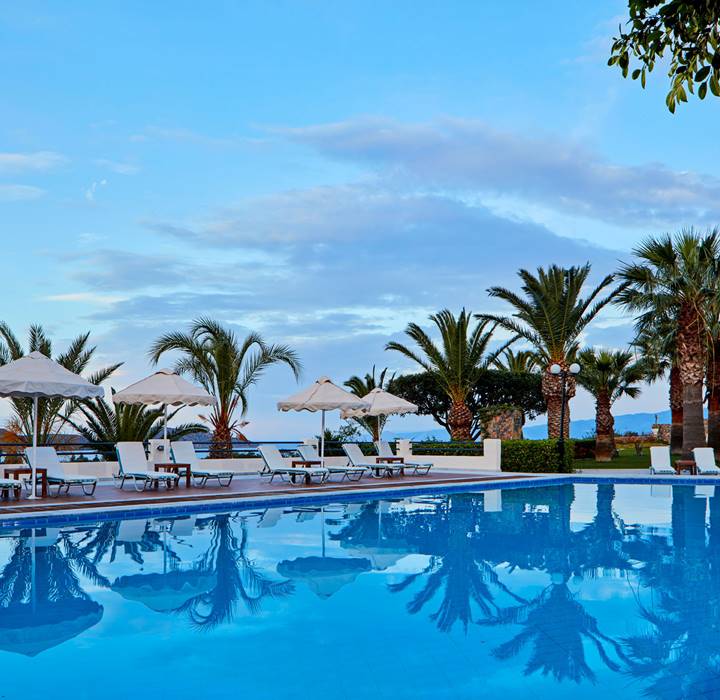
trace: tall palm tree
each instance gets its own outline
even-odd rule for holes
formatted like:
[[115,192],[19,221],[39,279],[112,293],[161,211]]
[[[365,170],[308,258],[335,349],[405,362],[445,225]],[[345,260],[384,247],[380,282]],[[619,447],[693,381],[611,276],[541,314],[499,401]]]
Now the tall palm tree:
[[394,340],[386,345],[386,349],[397,351],[415,362],[428,372],[451,401],[451,407],[448,416],[448,427],[453,440],[471,440],[472,414],[467,404],[467,400],[489,358],[484,357],[496,326],[483,320],[471,327],[472,313],[463,309],[457,317],[447,308],[429,317],[440,334],[440,346],[434,342],[425,330],[415,323],[408,324],[405,333],[419,348],[414,350]]
[[[36,350],[48,357],[52,357],[53,343],[41,325],[33,325],[29,328],[26,350],[7,323],[0,322],[0,365],[4,365]],[[62,398],[41,399],[38,402],[38,444],[49,444],[56,440],[60,432],[78,408],[79,402]],[[73,339],[65,352],[56,355],[55,361],[75,374],[83,374],[90,364],[97,348],[89,345],[89,333],[84,333]],[[33,400],[29,398],[12,398],[13,414],[9,423],[12,430],[24,436],[32,436],[33,426]],[[116,363],[86,375],[87,380],[94,384],[100,384],[113,374],[123,363]]]
[[[612,288],[605,296],[600,296],[613,282],[613,275],[606,276],[592,289],[587,297],[580,297],[591,270],[591,265],[564,268],[554,265],[547,269],[538,268],[536,275],[522,268],[518,273],[522,283],[522,295],[502,287],[492,287],[487,291],[491,296],[503,300],[513,308],[512,315],[481,314],[480,318],[494,322],[530,344],[543,368],[542,391],[548,408],[548,434],[552,439],[561,436],[562,393],[562,377],[550,373],[550,367],[556,363],[566,370],[578,351],[580,335],[588,325],[613,298],[617,290]],[[570,415],[568,402],[575,394],[575,379],[569,375],[566,386],[565,423],[562,434],[569,434]]]
[[626,285],[617,301],[630,311],[655,314],[659,317],[669,313],[677,319],[677,349],[679,374],[683,387],[683,456],[690,457],[693,448],[705,445],[703,409],[703,384],[706,368],[707,327],[705,311],[712,294],[713,277],[715,273],[720,241],[716,230],[702,236],[688,229],[673,237],[669,234],[647,240],[633,251],[639,260],[622,266],[618,274]]
[[631,351],[618,351],[596,350],[589,348],[580,353],[578,358],[583,371],[577,376],[577,382],[595,398],[596,406],[596,461],[607,462],[612,460],[616,448],[614,436],[614,420],[611,410],[614,403],[623,396],[634,398],[640,394],[639,383],[644,379],[646,372],[643,362],[635,359]]
[[636,336],[632,344],[644,361],[646,372],[645,380],[651,383],[667,376],[669,381],[669,402],[671,414],[670,446],[672,454],[680,454],[682,450],[683,408],[683,388],[680,379],[677,350],[677,323],[674,317],[667,314],[659,317],[652,313],[645,313],[636,322]]
[[[352,393],[360,397],[363,397],[373,390],[377,388],[388,391],[394,375],[386,381],[386,377],[388,369],[384,368],[376,379],[376,369],[374,365],[371,373],[367,373],[362,378],[356,375],[349,378],[343,385],[350,389]],[[371,416],[352,418],[352,421],[370,434],[373,440],[379,440],[388,416],[381,416]]]
[[[117,442],[128,441],[144,442],[161,434],[164,420],[164,407],[155,408],[137,404],[115,404],[103,398],[83,401],[78,407],[78,411],[84,423],[80,423],[75,419],[68,419],[68,423],[81,435],[90,442],[107,443],[107,448],[100,447],[100,452],[106,459],[114,459],[115,452],[114,446]],[[168,429],[169,434],[174,440],[198,432],[207,432],[207,427],[199,423],[187,423]],[[168,421],[171,421],[180,408],[168,413]]]
[[244,416],[248,407],[248,390],[258,381],[269,366],[279,363],[287,364],[297,380],[301,371],[301,364],[295,351],[286,345],[268,344],[258,333],[250,333],[242,341],[233,332],[212,319],[201,318],[191,323],[188,333],[178,332],[167,333],[155,341],[149,353],[152,362],[156,364],[163,353],[175,351],[181,355],[175,364],[175,372],[182,374],[188,374],[218,400],[207,419],[213,430],[211,456],[224,457],[231,453],[231,439],[238,429],[237,410]]

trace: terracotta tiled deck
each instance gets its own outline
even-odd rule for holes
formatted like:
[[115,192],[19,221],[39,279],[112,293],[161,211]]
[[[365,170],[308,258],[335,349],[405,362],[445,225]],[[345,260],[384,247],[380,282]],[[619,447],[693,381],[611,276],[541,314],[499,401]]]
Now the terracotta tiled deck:
[[179,504],[186,505],[195,502],[248,500],[271,496],[282,496],[315,495],[348,491],[374,491],[463,483],[481,483],[486,481],[509,480],[520,478],[527,479],[527,475],[504,475],[491,473],[438,471],[435,475],[411,476],[376,479],[365,478],[359,482],[331,481],[321,485],[306,485],[294,486],[286,482],[275,481],[271,484],[254,476],[238,476],[228,488],[209,486],[202,488],[186,488],[182,485],[170,490],[163,488],[137,492],[129,486],[122,490],[112,485],[99,484],[93,497],[74,493],[70,496],[50,497],[40,500],[28,500],[24,495],[20,501],[0,499],[0,518],[35,513],[49,514],[55,511],[78,511],[92,509],[126,508],[136,506],[157,506]]

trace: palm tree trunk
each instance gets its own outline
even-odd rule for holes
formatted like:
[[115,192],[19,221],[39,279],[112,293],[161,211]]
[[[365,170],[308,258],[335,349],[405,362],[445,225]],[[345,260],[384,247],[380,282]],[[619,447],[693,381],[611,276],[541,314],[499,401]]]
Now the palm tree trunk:
[[468,441],[472,440],[471,432],[472,420],[472,414],[464,401],[453,401],[448,416],[448,426],[452,441]]
[[216,423],[214,429],[210,445],[209,456],[212,459],[232,458],[232,436],[230,428],[226,423]]
[[683,426],[683,390],[678,366],[673,365],[670,374],[670,398],[671,420],[670,445],[671,453],[677,455],[682,454]]
[[[552,374],[548,367],[543,374],[541,387],[543,396],[546,402],[548,419],[548,438],[559,438],[561,433],[560,429],[562,409],[562,388],[563,380],[561,376]],[[570,416],[569,399],[575,396],[576,384],[574,377],[568,376],[566,382],[566,396],[564,416],[564,436],[569,437]],[[567,368],[564,362],[559,364],[565,371]]]
[[683,433],[682,456],[686,459],[692,459],[692,450],[696,447],[703,447],[706,443],[703,412],[703,381],[705,373],[705,345],[701,317],[691,305],[683,305],[678,318],[677,350],[678,349],[680,376],[683,387]]
[[603,462],[607,462],[611,461],[615,453],[616,447],[614,437],[614,419],[611,413],[611,409],[610,398],[607,392],[600,392],[596,398],[596,447],[595,449],[596,461]]
[[720,449],[720,340],[714,340],[711,355],[707,360],[708,367],[707,376],[708,402],[708,413],[707,444],[716,450]]

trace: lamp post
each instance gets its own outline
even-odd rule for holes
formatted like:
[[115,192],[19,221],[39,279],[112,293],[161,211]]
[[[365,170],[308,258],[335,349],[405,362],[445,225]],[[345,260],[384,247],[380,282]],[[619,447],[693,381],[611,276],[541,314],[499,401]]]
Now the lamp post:
[[560,436],[558,442],[558,448],[560,461],[560,465],[564,464],[565,448],[564,444],[565,440],[564,427],[565,416],[566,396],[567,380],[569,376],[575,376],[580,372],[581,368],[578,363],[573,363],[569,366],[568,370],[564,370],[560,365],[556,363],[549,368],[550,373],[556,376],[560,376],[562,380],[562,392]]

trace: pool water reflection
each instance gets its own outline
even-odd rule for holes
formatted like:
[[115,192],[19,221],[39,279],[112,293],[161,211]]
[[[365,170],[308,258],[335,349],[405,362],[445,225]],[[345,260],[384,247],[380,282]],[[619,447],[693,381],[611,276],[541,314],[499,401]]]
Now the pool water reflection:
[[0,662],[6,670],[0,698],[128,698],[133,697],[230,698],[242,693],[254,698],[367,697],[395,698],[556,697],[651,697],[655,698],[720,697],[720,498],[710,486],[568,485],[290,507],[0,532]]

